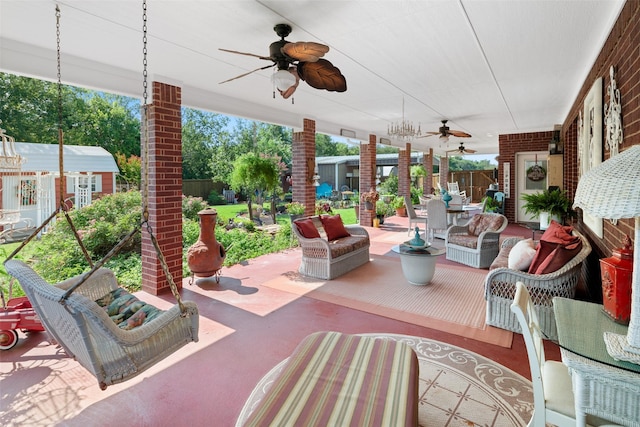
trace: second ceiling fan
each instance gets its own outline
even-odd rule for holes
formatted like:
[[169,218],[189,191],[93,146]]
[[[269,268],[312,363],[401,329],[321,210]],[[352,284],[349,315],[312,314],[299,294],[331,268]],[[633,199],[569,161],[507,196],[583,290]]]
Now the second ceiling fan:
[[451,130],[447,125],[448,119],[441,120],[442,124],[437,132],[426,132],[422,137],[428,137],[438,135],[443,139],[447,139],[451,136],[465,138],[471,137],[471,135],[465,132],[457,130]]
[[460,145],[460,146],[455,149],[449,150],[446,151],[447,155],[449,154],[447,153],[455,153],[459,155],[470,154],[476,153],[477,150],[469,149],[465,148],[464,144],[461,140]]

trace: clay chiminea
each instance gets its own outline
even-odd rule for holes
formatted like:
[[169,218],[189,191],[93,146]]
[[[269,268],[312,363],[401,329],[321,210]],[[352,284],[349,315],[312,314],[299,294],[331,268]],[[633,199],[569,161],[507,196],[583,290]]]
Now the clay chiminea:
[[215,229],[217,214],[216,209],[205,209],[198,212],[200,219],[200,232],[198,240],[187,250],[187,262],[192,274],[201,277],[207,277],[216,276],[216,282],[219,282],[219,273],[226,255],[224,247],[216,240],[215,233]]

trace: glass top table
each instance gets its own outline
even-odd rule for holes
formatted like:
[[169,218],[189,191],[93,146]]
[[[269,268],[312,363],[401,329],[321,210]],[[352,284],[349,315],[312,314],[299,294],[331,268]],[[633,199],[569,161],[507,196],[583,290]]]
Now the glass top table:
[[557,297],[552,300],[558,334],[558,341],[561,351],[563,363],[568,367],[572,375],[576,414],[576,426],[586,426],[585,414],[588,413],[627,426],[640,427],[640,365],[628,362],[615,360],[608,354],[603,336],[603,332],[612,332],[626,336],[628,327],[614,322],[603,312],[602,305],[581,301]]

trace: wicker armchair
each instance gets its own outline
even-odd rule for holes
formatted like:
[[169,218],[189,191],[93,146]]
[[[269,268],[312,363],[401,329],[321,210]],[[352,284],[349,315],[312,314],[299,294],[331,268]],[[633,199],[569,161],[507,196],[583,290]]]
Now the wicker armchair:
[[483,213],[475,215],[465,226],[451,226],[447,231],[445,237],[446,259],[461,263],[476,268],[488,268],[499,253],[499,240],[501,232],[506,228],[508,221],[504,215],[493,213]]
[[[582,264],[591,251],[591,247],[587,239],[574,229],[573,234],[580,237],[582,241],[582,248],[579,253],[560,269],[552,273],[537,275],[518,270],[506,268],[497,268],[489,271],[485,279],[486,319],[486,324],[515,332],[521,333],[520,325],[517,318],[510,308],[515,294],[517,281],[524,283],[531,296],[541,328],[546,338],[553,340],[557,340],[557,332],[552,301],[554,297],[574,298],[577,286]],[[502,244],[500,254],[507,253],[522,238],[514,237],[505,239]]]
[[[369,254],[370,241],[368,233],[365,228],[358,225],[344,225],[350,236],[342,238],[329,242],[318,216],[296,219],[292,225],[292,232],[297,237],[302,250],[302,258],[299,271],[302,275],[328,280],[333,279],[370,261]],[[321,237],[305,238],[295,223],[311,218]]]

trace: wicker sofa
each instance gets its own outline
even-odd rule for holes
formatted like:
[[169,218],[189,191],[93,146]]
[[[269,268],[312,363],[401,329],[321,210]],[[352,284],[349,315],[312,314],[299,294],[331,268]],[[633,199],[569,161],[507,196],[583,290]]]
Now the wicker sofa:
[[[294,220],[292,226],[292,231],[297,237],[302,250],[302,258],[299,271],[303,275],[321,279],[330,280],[346,273],[370,261],[369,254],[370,241],[368,233],[364,227],[357,225],[349,225],[343,226],[350,235],[329,241],[327,235],[319,216],[312,216]],[[321,237],[306,238],[298,223],[310,219]]]
[[572,235],[579,236],[582,241],[582,248],[572,259],[561,268],[551,273],[537,275],[506,267],[498,267],[506,264],[509,252],[521,238],[517,237],[508,238],[503,241],[499,254],[491,269],[485,279],[486,319],[486,324],[515,332],[521,333],[520,325],[515,315],[510,308],[515,294],[516,282],[523,282],[530,293],[542,330],[546,339],[557,340],[557,332],[552,301],[554,297],[574,298],[580,274],[582,264],[591,251],[591,247],[587,239],[577,231],[573,230]]
[[488,268],[499,253],[499,240],[501,232],[505,229],[508,223],[507,218],[503,215],[495,213],[482,213],[475,215],[465,226],[451,226],[447,231],[445,237],[446,259],[461,263],[476,268]]

